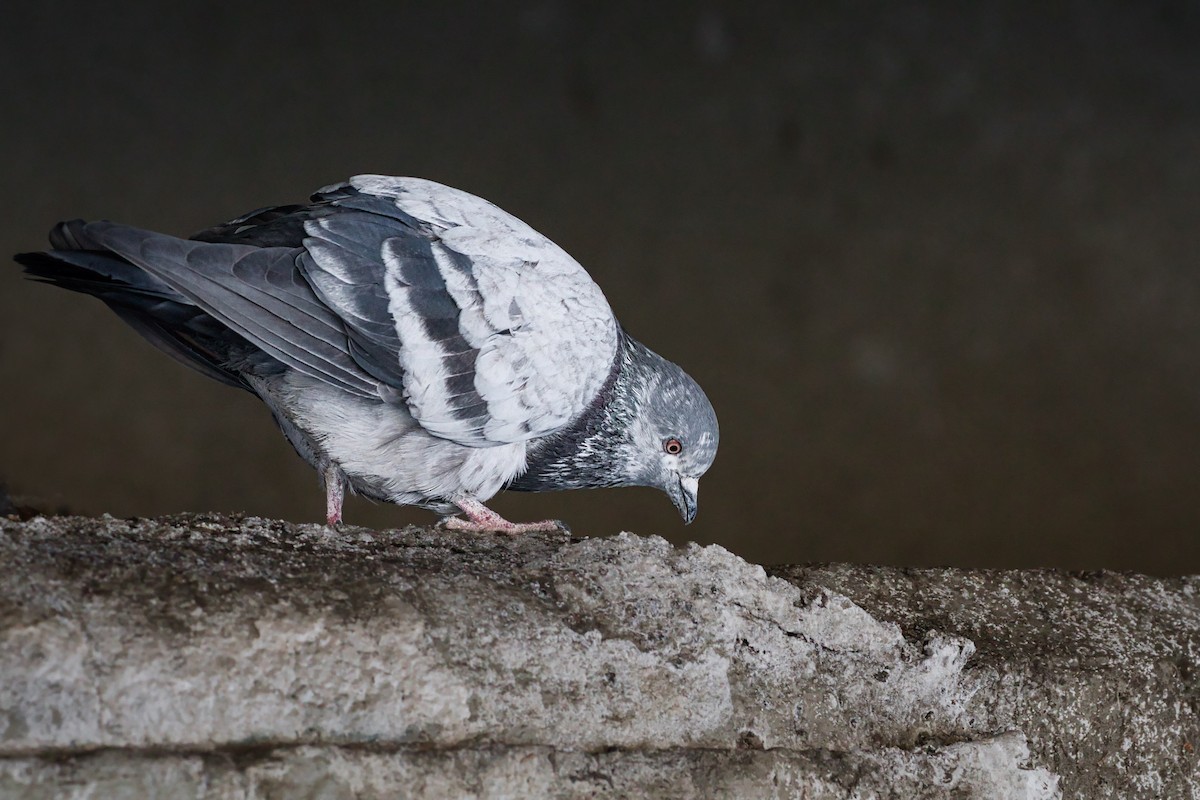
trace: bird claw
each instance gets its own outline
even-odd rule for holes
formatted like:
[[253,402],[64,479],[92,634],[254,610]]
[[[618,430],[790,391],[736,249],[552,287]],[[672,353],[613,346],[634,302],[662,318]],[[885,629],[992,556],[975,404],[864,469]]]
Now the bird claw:
[[561,520],[549,520],[527,523],[513,523],[496,515],[494,519],[465,519],[458,517],[446,517],[439,521],[437,527],[444,530],[473,533],[493,533],[509,535],[516,535],[528,533],[556,533],[570,536],[570,528]]
[[527,533],[539,533],[556,532],[569,534],[569,529],[563,522],[556,520],[547,520],[529,523],[514,523],[507,520],[475,499],[465,497],[453,501],[462,511],[466,518],[446,517],[439,523],[439,527],[448,530],[477,533],[499,533],[511,535]]

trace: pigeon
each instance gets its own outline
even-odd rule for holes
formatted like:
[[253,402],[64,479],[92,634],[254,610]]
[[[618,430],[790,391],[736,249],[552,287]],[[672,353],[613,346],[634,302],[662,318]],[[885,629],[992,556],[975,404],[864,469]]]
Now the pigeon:
[[719,437],[716,413],[704,392],[687,373],[634,339],[619,324],[599,287],[577,261],[527,224],[478,196],[424,179],[362,174],[316,191],[308,204],[260,208],[185,239],[107,221],[59,223],[49,235],[51,250],[16,255],[29,277],[97,297],[142,336],[175,359],[222,383],[252,392],[266,404],[287,439],[324,481],[327,523],[340,525],[346,489],[375,500],[432,509],[448,529],[516,533],[559,528],[558,520],[513,524],[484,505],[502,489],[528,492],[643,485],[664,491],[688,524],[696,516],[698,483],[715,459]]

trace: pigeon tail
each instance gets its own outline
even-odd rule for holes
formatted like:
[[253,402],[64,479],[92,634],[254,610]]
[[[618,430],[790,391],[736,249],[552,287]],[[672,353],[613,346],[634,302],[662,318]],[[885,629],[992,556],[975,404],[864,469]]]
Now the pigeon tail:
[[[249,345],[173,289],[118,255],[101,249],[57,249],[46,252],[17,253],[15,259],[31,279],[98,298],[147,340],[176,360],[223,384],[246,390],[251,389],[238,374],[225,366],[232,360],[244,360],[255,355]],[[55,248],[99,247],[86,233],[82,220],[61,223],[51,232],[50,239]]]

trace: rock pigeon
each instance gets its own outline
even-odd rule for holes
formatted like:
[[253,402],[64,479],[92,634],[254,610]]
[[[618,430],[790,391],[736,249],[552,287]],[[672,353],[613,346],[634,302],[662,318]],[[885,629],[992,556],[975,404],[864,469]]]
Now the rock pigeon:
[[424,179],[365,175],[318,190],[307,204],[262,208],[184,239],[107,221],[59,223],[50,234],[51,250],[15,256],[33,278],[98,297],[153,345],[217,381],[253,392],[264,401],[292,446],[322,475],[329,525],[340,523],[345,488],[373,499],[433,509],[453,529],[515,533],[558,527],[557,521],[513,524],[483,505],[500,490],[536,491],[641,485],[664,490],[687,523],[696,515],[698,480],[712,464],[718,447],[718,423],[709,399],[690,376],[631,337],[620,326],[599,287],[569,254],[520,220],[477,196]]

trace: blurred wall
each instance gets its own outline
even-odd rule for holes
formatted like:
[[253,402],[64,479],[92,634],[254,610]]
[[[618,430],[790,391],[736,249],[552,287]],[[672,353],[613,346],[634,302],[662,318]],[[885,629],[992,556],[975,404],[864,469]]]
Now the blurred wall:
[[[589,535],[625,529],[720,545],[760,562],[845,560],[914,565],[1111,567],[1165,573],[1200,572],[1200,14],[1190,2],[1053,4],[896,2],[841,4],[578,4],[540,0],[513,4],[133,4],[29,3],[7,8],[0,36],[0,175],[7,198],[0,222],[0,252],[36,249],[60,217],[106,217],[183,235],[257,206],[296,201],[320,186],[363,171],[424,176],[475,192],[520,216],[570,251],[593,273],[629,331],[688,369],[709,392],[723,424],[720,458],[702,483],[699,521],[684,530],[666,498],[646,489],[502,498],[499,510],[523,519],[558,514]],[[126,516],[212,508],[319,521],[324,505],[316,477],[290,450],[254,397],[208,382],[153,350],[97,302],[21,280],[16,265],[0,272],[0,478],[27,502]],[[429,520],[428,513],[355,502],[349,521],[384,527]]]

